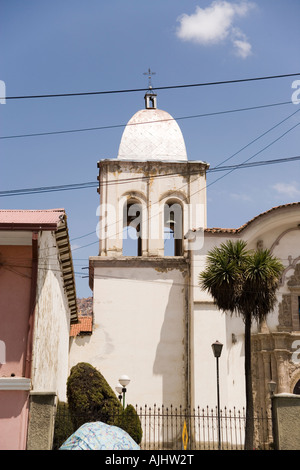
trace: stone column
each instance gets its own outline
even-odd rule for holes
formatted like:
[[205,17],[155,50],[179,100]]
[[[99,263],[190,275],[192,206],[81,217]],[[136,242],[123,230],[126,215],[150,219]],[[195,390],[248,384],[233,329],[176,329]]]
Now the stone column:
[[277,385],[277,393],[289,393],[289,381],[288,368],[288,364],[290,353],[289,351],[285,349],[280,349],[282,350],[277,349],[276,351],[275,349],[275,354],[277,366],[277,378],[278,376]]
[[56,394],[49,392],[45,393],[41,392],[30,392],[30,416],[28,428],[27,446],[27,450],[52,450],[54,426],[54,415],[56,398]]
[[[268,417],[271,418],[271,401],[269,400],[270,396],[269,387],[269,383],[272,379],[271,370],[271,355],[270,351],[262,351],[263,362],[264,366],[264,381],[261,381],[262,384],[260,392],[261,394],[261,403],[264,403],[266,411]],[[269,443],[273,440],[272,426],[269,426],[269,424],[267,421],[267,430]]]

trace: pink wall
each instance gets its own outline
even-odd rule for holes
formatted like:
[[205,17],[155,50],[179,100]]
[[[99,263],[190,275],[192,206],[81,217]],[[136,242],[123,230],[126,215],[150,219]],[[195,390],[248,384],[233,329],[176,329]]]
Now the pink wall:
[[[32,252],[32,246],[0,246],[0,341],[4,341],[6,354],[6,364],[0,364],[0,377],[11,377],[14,373],[15,377],[24,377],[30,305]],[[27,422],[28,418],[28,391],[18,390],[0,390],[0,450],[26,449]]]
[[29,312],[31,281],[31,246],[0,246],[0,339],[5,343],[6,351],[6,364],[0,364],[0,376],[10,376],[13,374],[20,376],[24,376],[25,356],[27,341]]
[[2,390],[0,393],[0,450],[25,450],[26,448],[27,429],[28,419],[28,411],[29,393],[28,391],[14,390]]

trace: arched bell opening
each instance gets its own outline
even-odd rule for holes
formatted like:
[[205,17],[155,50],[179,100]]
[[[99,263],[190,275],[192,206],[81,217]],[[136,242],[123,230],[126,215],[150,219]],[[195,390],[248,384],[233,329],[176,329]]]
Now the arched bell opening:
[[164,206],[164,256],[183,256],[183,212],[182,205],[176,201],[167,201]]
[[139,202],[135,201],[128,201],[124,204],[123,211],[123,239],[122,252],[123,256],[142,256],[142,206]]

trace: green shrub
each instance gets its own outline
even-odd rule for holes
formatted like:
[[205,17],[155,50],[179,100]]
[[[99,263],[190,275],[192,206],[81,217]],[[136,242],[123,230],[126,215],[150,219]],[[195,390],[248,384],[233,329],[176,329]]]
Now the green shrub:
[[91,365],[87,363],[79,363],[71,369],[67,384],[67,397],[72,420],[76,429],[86,422],[101,421],[108,424],[114,424],[115,416],[122,413],[122,407],[115,394],[105,379],[99,371]]
[[137,444],[140,444],[142,437],[142,430],[141,423],[136,411],[132,405],[128,405],[126,408],[116,420],[115,425],[123,429],[134,439]]
[[67,403],[62,402],[58,402],[56,411],[55,420],[54,430],[53,445],[53,450],[58,450],[59,448],[67,439],[74,431],[73,423],[72,422]]
[[139,444],[142,438],[142,430],[140,420],[133,406],[129,404],[124,411],[117,397],[105,379],[99,371],[88,363],[79,363],[71,369],[69,377],[67,381],[67,395],[70,415],[73,425],[74,431],[70,432],[69,436],[84,423],[99,421],[122,428]]

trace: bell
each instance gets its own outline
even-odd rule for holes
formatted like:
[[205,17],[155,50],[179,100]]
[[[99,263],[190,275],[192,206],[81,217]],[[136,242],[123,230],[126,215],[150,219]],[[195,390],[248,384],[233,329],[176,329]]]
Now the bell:
[[164,223],[166,224],[164,225],[170,225],[168,226],[175,225],[176,224],[175,220],[171,219],[170,219]]

